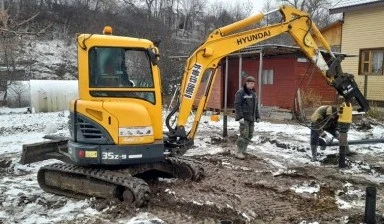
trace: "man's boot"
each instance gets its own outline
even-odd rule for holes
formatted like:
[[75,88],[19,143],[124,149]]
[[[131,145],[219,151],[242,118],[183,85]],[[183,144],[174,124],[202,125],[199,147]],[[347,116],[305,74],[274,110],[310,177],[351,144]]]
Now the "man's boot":
[[311,145],[312,158],[311,161],[317,161],[317,147],[319,146],[315,145]]
[[236,158],[241,159],[245,159],[244,151],[245,153],[247,146],[247,144],[243,138],[239,137],[239,139],[237,141],[237,153],[235,155]]
[[348,146],[347,144],[345,151],[345,155],[350,156],[357,154],[356,153],[351,151],[350,150],[349,144]]
[[241,160],[245,159],[245,157],[243,153],[239,151],[235,154],[235,156],[237,159],[241,159]]

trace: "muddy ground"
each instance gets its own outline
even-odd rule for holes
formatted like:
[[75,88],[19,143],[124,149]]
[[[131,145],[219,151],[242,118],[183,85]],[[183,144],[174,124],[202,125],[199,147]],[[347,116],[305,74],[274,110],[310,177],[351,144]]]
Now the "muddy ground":
[[[71,221],[60,221],[56,223],[120,223],[130,217],[134,217],[141,212],[147,212],[160,220],[154,219],[150,223],[213,223],[303,223],[363,223],[364,217],[365,189],[369,186],[375,186],[377,190],[377,223],[384,223],[384,189],[381,183],[374,179],[367,178],[374,172],[376,177],[382,175],[384,171],[383,154],[356,154],[347,157],[347,168],[342,169],[338,168],[337,151],[328,155],[319,163],[306,162],[297,164],[289,163],[275,154],[267,154],[251,149],[245,160],[236,159],[233,155],[235,148],[236,130],[230,130],[230,137],[226,139],[219,139],[213,144],[224,149],[221,153],[210,155],[195,155],[191,157],[204,164],[205,176],[202,180],[196,182],[173,179],[162,179],[150,182],[150,186],[152,191],[150,203],[145,208],[136,208],[118,201],[110,200],[90,199],[91,207],[101,212],[98,216],[79,216]],[[16,207],[7,209],[13,209],[16,216],[18,211],[28,209],[28,203],[35,203],[43,206],[47,211],[64,206],[71,199],[57,196],[51,198],[37,194],[31,197],[20,193]],[[36,181],[33,177],[29,177],[34,171],[15,169],[13,160],[19,156],[10,154],[8,158],[2,158],[0,162],[0,178],[17,178],[24,175],[28,181]],[[283,135],[273,139],[268,132],[258,132],[260,143],[269,142],[273,147],[307,154],[308,148],[286,144]],[[340,203],[344,201],[354,206],[344,208]],[[358,175],[350,170],[357,167],[361,171]],[[0,196],[0,204],[4,202],[4,197]],[[284,168],[275,163],[283,164],[287,162]],[[299,192],[300,186],[307,190]],[[315,189],[311,193],[308,189]]]
[[[194,157],[205,163],[206,177],[199,182],[177,180],[169,182],[165,181],[160,181],[151,184],[153,196],[148,207],[139,210],[150,212],[167,223],[297,223],[306,222],[333,223],[362,223],[364,219],[364,209],[357,209],[339,210],[335,196],[347,201],[354,200],[365,200],[355,195],[350,195],[345,187],[346,180],[353,184],[353,188],[363,190],[372,183],[362,178],[350,177],[342,172],[336,165],[324,164],[320,166],[309,165],[297,167],[293,167],[280,173],[271,173],[272,166],[258,156],[250,155],[244,160],[238,160],[228,153],[224,153],[216,155]],[[132,212],[132,208],[121,203],[115,208],[110,210],[106,218],[112,221]],[[295,185],[304,185],[309,186],[319,186],[320,191],[315,194],[306,193],[300,194],[294,192],[291,187]],[[377,187],[378,198],[377,211],[383,211],[384,192],[382,187]],[[94,204],[99,209],[104,209],[111,202],[99,201]],[[377,223],[384,223],[384,219],[378,214]]]

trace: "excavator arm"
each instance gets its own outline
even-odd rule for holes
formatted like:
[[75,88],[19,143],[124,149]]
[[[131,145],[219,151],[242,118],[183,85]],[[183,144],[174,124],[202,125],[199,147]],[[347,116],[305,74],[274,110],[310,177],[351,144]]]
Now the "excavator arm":
[[[184,147],[193,144],[193,140],[202,114],[204,110],[214,82],[215,76],[215,71],[221,59],[231,53],[261,42],[284,33],[288,33],[294,40],[301,50],[322,72],[323,76],[329,85],[333,86],[341,96],[345,97],[345,104],[343,104],[345,115],[340,116],[341,121],[347,123],[351,123],[352,117],[352,109],[351,102],[354,97],[360,106],[359,111],[367,111],[370,107],[358,88],[354,80],[352,75],[343,73],[340,64],[342,58],[338,58],[331,52],[331,48],[309,16],[309,14],[292,7],[283,6],[278,9],[262,14],[258,14],[215,30],[210,34],[205,42],[197,48],[187,60],[184,72],[179,95],[179,103],[166,119],[166,124],[169,130],[169,137],[165,144],[171,147]],[[245,27],[256,24],[262,20],[266,15],[277,12],[278,10],[283,18],[282,22],[258,28],[251,29],[243,31]],[[207,84],[199,102],[191,129],[187,133],[185,129],[197,92],[203,80]],[[314,40],[314,35],[321,42],[325,49],[331,56],[331,60],[327,63],[324,59]],[[178,111],[178,115],[176,127],[174,128],[169,124],[170,118]]]

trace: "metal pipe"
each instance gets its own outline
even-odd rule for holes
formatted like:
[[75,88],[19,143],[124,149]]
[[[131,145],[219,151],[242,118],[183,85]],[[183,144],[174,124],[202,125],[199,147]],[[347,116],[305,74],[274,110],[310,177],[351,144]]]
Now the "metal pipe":
[[339,142],[339,168],[345,168],[347,166],[345,160],[346,151],[348,146],[347,140],[348,136],[347,132],[344,133],[342,132],[340,133]]
[[271,14],[280,10],[280,8],[279,8],[272,10],[265,13],[264,12],[264,16]]
[[239,21],[223,27],[219,28],[219,33],[220,31],[221,36],[225,36],[233,32],[244,28],[253,24],[255,24],[262,20],[264,18],[264,14],[256,14],[258,15],[254,15]]
[[370,224],[375,224],[376,222],[376,199],[377,191],[375,186],[370,186],[366,188],[366,192],[365,209],[365,214],[364,219],[365,223]]
[[348,145],[348,132],[350,125],[349,123],[345,123],[339,122],[338,125],[340,130],[339,143],[339,168],[346,168],[347,166],[345,159],[346,152]]
[[224,108],[223,125],[223,137],[227,137],[228,136],[227,131],[227,107],[228,89],[228,71],[229,67],[228,62],[228,57],[226,57],[225,62],[225,78],[224,83],[225,81],[224,90]]
[[[348,145],[352,145],[367,144],[384,143],[384,139],[362,139],[360,140],[348,140]],[[328,146],[338,146],[339,144],[339,142],[333,142],[327,145]]]
[[239,71],[239,89],[243,88],[242,87],[242,56],[240,53],[239,58],[239,69],[238,67]]
[[262,87],[262,79],[263,63],[263,52],[264,51],[260,50],[259,66],[258,83],[258,108],[259,114],[261,111],[261,107],[262,99],[261,101]]

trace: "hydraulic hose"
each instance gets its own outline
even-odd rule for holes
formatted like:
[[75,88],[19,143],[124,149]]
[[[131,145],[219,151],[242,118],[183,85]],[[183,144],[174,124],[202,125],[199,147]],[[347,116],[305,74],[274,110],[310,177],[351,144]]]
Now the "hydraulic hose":
[[167,115],[166,120],[166,125],[168,129],[170,132],[171,133],[173,134],[176,130],[176,129],[171,127],[170,122],[171,117],[178,111],[180,104],[180,102],[178,98],[176,105],[172,111]]

